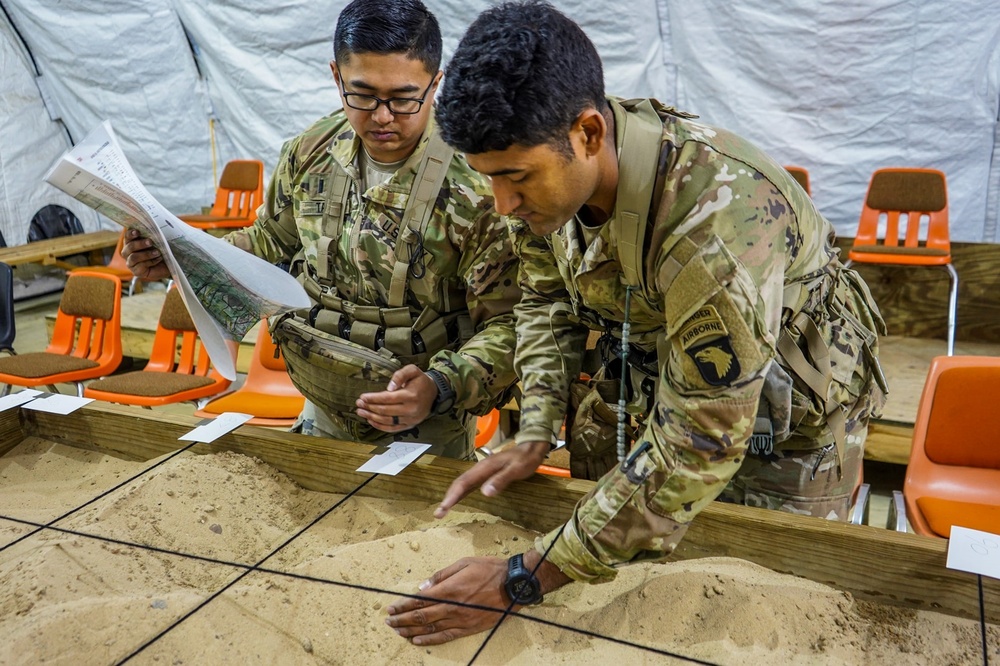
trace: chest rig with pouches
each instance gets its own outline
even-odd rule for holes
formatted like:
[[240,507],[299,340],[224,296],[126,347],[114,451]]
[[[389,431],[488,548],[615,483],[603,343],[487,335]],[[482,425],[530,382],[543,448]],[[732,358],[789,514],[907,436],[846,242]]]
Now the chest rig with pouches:
[[271,331],[283,351],[292,381],[309,400],[330,412],[354,418],[357,397],[362,393],[384,390],[394,371],[411,362],[425,370],[432,355],[444,349],[455,349],[474,334],[463,291],[454,280],[440,280],[442,311],[425,306],[418,311],[406,304],[407,288],[418,288],[428,273],[422,257],[425,232],[454,153],[434,131],[429,138],[404,210],[395,247],[395,258],[386,307],[361,305],[341,298],[334,280],[333,264],[347,209],[351,178],[335,161],[323,204],[323,233],[318,242],[316,267],[307,266],[300,277],[314,307],[286,314],[272,322]]

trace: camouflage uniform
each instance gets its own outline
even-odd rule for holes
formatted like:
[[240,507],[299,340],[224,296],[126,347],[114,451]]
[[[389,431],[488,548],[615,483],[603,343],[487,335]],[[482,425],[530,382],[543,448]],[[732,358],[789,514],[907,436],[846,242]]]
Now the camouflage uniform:
[[[404,438],[433,444],[431,452],[462,458],[471,456],[475,414],[491,410],[516,380],[513,369],[514,321],[512,310],[520,295],[516,279],[516,263],[503,220],[495,213],[489,185],[457,153],[450,164],[423,239],[421,256],[413,258],[426,268],[421,279],[408,278],[405,303],[415,315],[427,306],[442,314],[467,307],[475,333],[458,351],[439,351],[428,365],[442,373],[457,393],[452,413],[430,417],[411,431],[394,435],[375,430],[342,414],[326,413],[307,403],[298,428],[307,433],[382,444]],[[342,111],[323,118],[283,146],[278,164],[255,224],[226,238],[274,264],[304,259],[304,270],[315,277],[319,240],[331,223],[320,203],[338,164],[351,178],[342,231],[329,249],[332,279],[340,299],[360,305],[385,307],[395,261],[395,243],[413,181],[434,123],[432,118],[417,149],[387,182],[362,191],[356,159],[361,143]]]
[[[603,581],[614,578],[616,565],[636,560],[663,558],[675,548],[693,517],[724,490],[732,501],[843,519],[860,471],[868,417],[882,406],[883,392],[874,380],[877,337],[885,327],[862,281],[839,262],[830,226],[787,172],[755,147],[734,135],[661,110],[664,140],[657,173],[648,175],[652,202],[646,236],[645,288],[632,291],[630,317],[634,350],[653,354],[659,361],[651,409],[632,408],[645,422],[624,464],[615,466],[577,506],[569,522],[536,542],[539,553],[557,540],[547,558],[575,580]],[[522,261],[516,364],[524,391],[518,441],[554,440],[566,411],[570,380],[578,376],[588,328],[606,327],[620,336],[625,300],[621,241],[611,233],[614,220],[590,228],[576,218],[545,239],[532,234],[523,221],[509,220],[515,251]],[[776,352],[783,332],[802,349],[807,344],[793,323],[799,313],[816,327],[828,353],[831,378],[828,395],[814,396]],[[762,391],[770,396],[770,421],[780,442],[773,452],[747,456]],[[846,417],[846,446],[835,448],[827,402]],[[616,118],[616,146],[622,146],[621,105],[610,99]]]

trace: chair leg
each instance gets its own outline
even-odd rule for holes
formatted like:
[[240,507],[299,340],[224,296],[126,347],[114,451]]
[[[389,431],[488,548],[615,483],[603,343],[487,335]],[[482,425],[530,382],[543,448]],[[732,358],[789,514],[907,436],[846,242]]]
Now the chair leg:
[[904,494],[900,491],[893,491],[888,513],[886,528],[890,530],[905,533],[908,531]]
[[76,387],[77,397],[82,398],[84,397],[84,386],[82,382],[74,382]]
[[870,484],[861,484],[858,488],[856,500],[851,512],[850,523],[860,525],[867,525],[869,521],[870,503]]
[[12,385],[8,384],[4,384],[3,387],[2,392],[0,392],[0,397],[5,397],[10,394],[12,389]]
[[134,294],[136,285],[139,279],[137,276],[133,276],[130,282],[127,295],[130,297]]
[[59,394],[58,388],[54,385],[52,384],[48,384],[50,385],[46,385],[46,387],[51,393],[55,394]]
[[958,275],[952,264],[946,264],[945,267],[949,272],[950,280],[949,305],[948,322],[948,340],[947,355],[950,356],[954,355],[954,346],[956,329],[957,311],[958,283]]

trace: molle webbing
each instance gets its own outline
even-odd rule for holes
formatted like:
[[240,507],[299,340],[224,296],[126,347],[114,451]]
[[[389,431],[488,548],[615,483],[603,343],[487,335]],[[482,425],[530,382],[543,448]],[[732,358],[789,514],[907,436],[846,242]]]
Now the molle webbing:
[[[329,335],[340,336],[349,329],[348,340],[372,350],[383,348],[390,352],[403,363],[413,363],[423,368],[434,354],[444,349],[457,348],[475,334],[468,311],[462,310],[442,315],[427,306],[415,318],[408,307],[386,308],[359,305],[342,299],[323,289],[311,278],[306,277],[303,282],[306,292],[320,307],[314,309],[311,325]],[[414,340],[419,340],[423,346],[422,350],[414,349]]]
[[[466,311],[441,315],[427,307],[414,318],[409,307],[405,305],[407,280],[422,280],[425,269],[422,263],[423,239],[454,153],[435,130],[430,136],[417,170],[402,218],[395,248],[396,259],[388,292],[388,307],[362,306],[339,299],[333,280],[332,263],[344,224],[351,179],[338,164],[333,170],[333,177],[326,192],[324,235],[319,239],[315,276],[307,274],[302,278],[307,294],[322,308],[313,317],[312,325],[330,335],[340,335],[349,329],[348,340],[370,349],[385,348],[401,360],[424,366],[432,355],[454,343],[449,337],[465,341],[473,335],[471,320]],[[449,280],[442,280],[441,300],[447,310],[454,305],[465,305],[465,295]],[[423,350],[413,349],[416,338],[422,342]],[[458,335],[448,336],[448,328],[458,329]]]

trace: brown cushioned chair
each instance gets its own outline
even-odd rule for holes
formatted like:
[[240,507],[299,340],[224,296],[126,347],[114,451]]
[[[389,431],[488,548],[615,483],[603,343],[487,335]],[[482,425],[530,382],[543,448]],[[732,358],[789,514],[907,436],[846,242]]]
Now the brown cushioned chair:
[[75,383],[78,395],[83,395],[82,381],[110,374],[117,368],[122,359],[121,326],[121,282],[112,275],[80,271],[69,274],[60,302],[51,342],[43,352],[28,353],[0,359],[0,380],[4,385],[1,395],[8,395],[12,385],[28,387],[46,386],[56,393],[55,383]]
[[149,407],[186,401],[194,401],[223,392],[231,383],[213,370],[207,353],[177,288],[171,288],[167,294],[160,315],[149,360],[144,369],[102,379],[87,386],[83,396],[107,401]]

